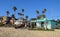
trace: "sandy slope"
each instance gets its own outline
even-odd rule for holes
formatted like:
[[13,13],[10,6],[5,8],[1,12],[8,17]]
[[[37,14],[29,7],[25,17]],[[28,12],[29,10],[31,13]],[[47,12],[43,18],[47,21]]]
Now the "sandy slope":
[[60,37],[60,31],[33,31],[25,29],[18,29],[10,28],[6,27],[8,28],[2,27],[0,27],[0,37]]

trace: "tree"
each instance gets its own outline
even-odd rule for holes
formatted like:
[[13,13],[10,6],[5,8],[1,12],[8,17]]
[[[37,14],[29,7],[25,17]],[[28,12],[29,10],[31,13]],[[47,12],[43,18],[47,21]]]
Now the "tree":
[[22,12],[24,12],[24,9],[22,9]]
[[[45,13],[46,12],[46,8],[45,7],[42,11],[42,17],[45,18],[44,12]],[[47,22],[45,22],[45,27],[46,25],[45,30],[47,30]]]
[[28,20],[28,16],[26,16],[27,21]]
[[25,23],[26,21],[25,26],[26,28],[28,25],[28,16],[26,16],[26,17]]
[[16,6],[13,6],[14,13],[17,9]]
[[57,19],[57,23],[60,24],[60,19]]
[[8,10],[7,12],[6,10],[7,18],[9,14],[10,14]]
[[15,11],[17,10],[16,6],[13,6],[12,10],[13,9],[14,10],[14,14],[13,14],[15,17]]
[[44,14],[46,12],[46,8],[45,8],[42,10],[42,14]]
[[28,16],[26,16],[26,22],[28,22]]
[[15,17],[13,13],[11,17],[15,19]]
[[46,17],[44,13],[46,12],[46,8],[45,7],[42,11],[42,17],[45,18]]
[[25,14],[19,13],[17,14],[21,16]]
[[22,9],[22,12],[21,15],[22,13],[21,17],[23,20],[24,23],[24,9]]
[[22,9],[22,18],[24,15],[24,9]]
[[37,19],[39,15],[39,11],[37,10],[36,9]]
[[39,14],[39,12],[40,11],[36,10],[36,13]]

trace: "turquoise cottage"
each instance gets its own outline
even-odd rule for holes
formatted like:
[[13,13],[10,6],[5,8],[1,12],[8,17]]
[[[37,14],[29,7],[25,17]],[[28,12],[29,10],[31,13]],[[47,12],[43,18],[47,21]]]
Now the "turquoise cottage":
[[30,24],[31,27],[38,28],[44,28],[51,29],[58,28],[57,23],[57,22],[53,20],[49,20],[45,18],[43,17],[45,16],[40,16],[39,18],[35,19],[31,19]]

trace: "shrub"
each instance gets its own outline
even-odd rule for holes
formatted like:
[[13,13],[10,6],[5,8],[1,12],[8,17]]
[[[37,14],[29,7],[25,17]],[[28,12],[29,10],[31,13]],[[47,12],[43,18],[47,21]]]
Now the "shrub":
[[45,31],[54,31],[54,29],[49,29],[45,30],[44,28],[31,28],[27,30],[34,30]]

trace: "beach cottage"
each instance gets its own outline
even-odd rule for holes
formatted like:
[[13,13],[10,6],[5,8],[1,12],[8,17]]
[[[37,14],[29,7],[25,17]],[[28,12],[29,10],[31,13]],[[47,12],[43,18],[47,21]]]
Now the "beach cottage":
[[44,28],[47,29],[45,28],[49,29],[53,29],[58,27],[57,24],[57,22],[53,20],[48,20],[45,18],[41,18],[37,19],[32,19],[30,22],[30,26],[34,28]]

